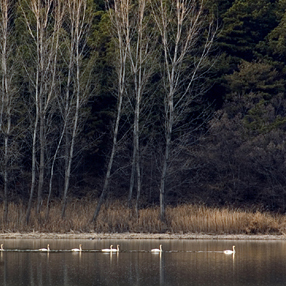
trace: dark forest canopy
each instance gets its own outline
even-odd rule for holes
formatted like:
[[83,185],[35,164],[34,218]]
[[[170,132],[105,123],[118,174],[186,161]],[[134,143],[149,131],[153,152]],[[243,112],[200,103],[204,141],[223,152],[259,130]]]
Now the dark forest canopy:
[[[30,207],[37,203],[37,210],[46,209],[48,215],[50,201],[61,199],[63,217],[68,196],[99,198],[106,187],[102,198],[129,200],[129,206],[137,208],[160,204],[176,205],[183,202],[202,203],[212,206],[232,205],[238,207],[258,206],[273,211],[286,212],[286,160],[285,153],[286,123],[285,70],[286,58],[286,0],[253,0],[163,1],[167,24],[159,17],[160,1],[50,0],[1,0],[0,43],[1,56],[0,83],[0,177],[1,195],[6,215],[9,201],[22,201]],[[185,13],[187,21],[181,23],[182,30],[179,39],[176,12]]]

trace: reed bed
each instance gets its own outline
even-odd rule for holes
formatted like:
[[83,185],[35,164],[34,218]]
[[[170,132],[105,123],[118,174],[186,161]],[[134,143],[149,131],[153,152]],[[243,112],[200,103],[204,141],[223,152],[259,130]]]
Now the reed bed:
[[[28,232],[35,231],[39,232],[60,233],[75,232],[79,233],[92,232],[98,232],[121,233],[125,232],[144,233],[161,233],[165,232],[174,233],[230,234],[284,234],[286,231],[286,216],[256,211],[257,212],[228,208],[211,208],[204,206],[199,206],[186,204],[175,207],[166,207],[166,222],[162,223],[159,218],[159,207],[153,207],[141,209],[137,216],[133,211],[129,209],[121,202],[117,201],[104,206],[101,211],[96,224],[89,222],[92,216],[97,202],[84,199],[80,200],[74,200],[68,203],[65,217],[61,219],[61,206],[60,202],[52,202],[48,219],[44,208],[38,215],[33,207],[28,226],[25,221],[26,207],[23,203],[9,203],[8,222],[1,221],[0,226],[0,232]],[[0,216],[3,216],[3,206],[0,210]]]

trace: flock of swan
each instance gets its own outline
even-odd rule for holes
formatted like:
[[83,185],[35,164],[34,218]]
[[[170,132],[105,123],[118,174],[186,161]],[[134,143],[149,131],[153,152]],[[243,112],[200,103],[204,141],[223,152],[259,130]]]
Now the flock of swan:
[[[119,250],[119,246],[118,244],[116,248],[113,248],[113,245],[110,245],[110,248],[102,249],[100,250],[103,252],[108,252],[110,253],[117,252],[118,254]],[[157,248],[151,249],[151,252],[154,253],[159,253],[163,252],[162,247],[162,245],[159,245],[159,248]],[[226,254],[235,254],[235,245],[234,247],[233,245],[232,250],[224,250],[223,253]],[[82,244],[79,244],[79,248],[72,248],[71,251],[76,252],[81,252],[82,250]],[[37,250],[44,252],[48,252],[50,251],[50,247],[48,243],[47,246],[47,248],[41,248]],[[3,244],[1,244],[0,249],[0,251],[4,251],[5,250],[3,246]]]
[[102,252],[119,252],[119,246],[118,244],[116,249],[113,248],[113,245],[111,245],[110,248],[106,249],[102,249]]

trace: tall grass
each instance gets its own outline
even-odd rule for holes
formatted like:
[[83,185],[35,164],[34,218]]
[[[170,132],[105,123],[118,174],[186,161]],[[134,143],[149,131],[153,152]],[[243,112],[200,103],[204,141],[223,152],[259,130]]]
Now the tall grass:
[[[1,221],[0,226],[0,231],[5,232],[30,232],[30,231],[63,233],[70,232],[126,232],[159,233],[163,232],[178,233],[232,234],[284,234],[286,226],[286,216],[267,213],[238,210],[227,208],[211,208],[186,204],[175,207],[167,207],[166,211],[167,217],[167,222],[162,224],[159,218],[159,207],[152,207],[140,210],[138,217],[132,214],[132,211],[118,201],[104,207],[100,213],[96,224],[89,223],[97,202],[84,199],[82,200],[74,200],[68,204],[65,218],[61,219],[61,204],[57,202],[52,203],[48,219],[45,218],[45,209],[39,214],[35,213],[36,208],[32,208],[30,222],[27,226],[25,222],[26,206],[22,203],[18,204],[12,203],[9,204],[8,222]],[[3,209],[0,204],[0,216],[3,217]]]

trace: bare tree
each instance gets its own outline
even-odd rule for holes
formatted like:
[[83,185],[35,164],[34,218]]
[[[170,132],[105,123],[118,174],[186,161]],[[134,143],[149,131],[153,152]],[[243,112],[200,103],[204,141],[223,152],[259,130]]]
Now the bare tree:
[[134,114],[133,125],[133,151],[131,167],[131,171],[129,191],[128,202],[129,207],[131,207],[131,203],[135,180],[135,175],[136,173],[137,188],[137,192],[135,210],[138,215],[138,203],[141,191],[141,177],[140,154],[140,136],[141,132],[140,127],[140,120],[142,123],[143,111],[145,102],[143,98],[149,78],[154,73],[155,61],[154,53],[156,42],[155,35],[150,23],[150,17],[148,17],[148,4],[150,4],[150,0],[140,0],[136,3],[126,0],[124,8],[120,10],[119,13],[124,13],[126,21],[122,23],[125,26],[124,31],[125,43],[127,47],[128,54],[131,70],[131,84],[132,88],[128,91],[130,92],[129,96],[131,104],[134,102],[134,108],[132,105],[132,110]]
[[115,121],[113,129],[113,139],[111,151],[107,168],[104,181],[103,188],[96,208],[91,221],[96,222],[98,216],[102,205],[104,201],[108,188],[112,170],[114,158],[117,150],[118,144],[118,135],[120,122],[122,111],[123,100],[126,93],[126,69],[127,55],[128,53],[126,45],[124,42],[124,27],[123,23],[127,20],[125,15],[118,12],[125,8],[126,2],[124,1],[107,1],[107,6],[109,9],[109,14],[111,21],[112,27],[114,31],[115,36],[114,36],[116,51],[116,55],[118,58],[116,68],[117,79],[116,86],[117,108]]
[[13,85],[13,77],[15,74],[13,68],[14,62],[11,58],[11,53],[13,49],[11,39],[11,30],[9,10],[11,11],[11,5],[10,1],[6,0],[0,0],[0,16],[1,20],[0,25],[0,44],[1,64],[1,68],[0,75],[1,73],[0,106],[0,135],[3,136],[4,141],[3,160],[3,171],[4,191],[3,202],[4,200],[3,208],[3,219],[6,223],[8,216],[8,195],[9,173],[9,163],[12,157],[12,149],[13,144],[11,136],[13,127],[12,124],[12,118],[13,108],[15,105],[16,95],[15,88]]
[[61,15],[56,13],[57,11],[56,7],[59,5],[61,0],[47,0],[43,1],[37,0],[24,0],[20,2],[21,11],[31,39],[34,45],[35,49],[34,61],[35,69],[31,69],[25,62],[24,67],[26,70],[32,87],[34,91],[35,116],[34,121],[32,145],[32,173],[30,195],[26,217],[27,224],[29,220],[36,181],[36,171],[37,145],[39,142],[39,164],[38,191],[37,212],[40,212],[40,208],[42,203],[42,196],[44,179],[45,159],[46,137],[46,117],[51,107],[55,95],[54,91],[56,75],[56,67],[58,51],[58,34],[60,26],[58,22]]
[[83,63],[84,52],[86,47],[88,33],[90,29],[92,21],[92,6],[85,0],[67,0],[68,27],[69,47],[68,51],[69,55],[67,84],[64,102],[64,113],[63,115],[64,119],[65,145],[65,176],[62,211],[62,217],[65,217],[65,212],[70,179],[72,161],[74,156],[75,140],[79,133],[79,122],[81,114],[80,111],[81,107],[86,103],[90,93],[89,84],[90,75],[88,74],[89,70],[89,66],[85,67]]
[[[57,1],[57,2],[54,8],[55,17],[54,22],[54,27],[55,45],[56,47],[60,47],[61,42],[59,38],[60,34],[62,31],[63,20],[64,18],[66,7],[66,2],[64,1]],[[57,145],[53,155],[51,157],[50,175],[49,182],[49,189],[47,201],[46,206],[46,220],[48,217],[49,213],[49,209],[52,191],[53,182],[54,174],[54,169],[57,157],[59,153],[60,148],[62,144],[65,127],[66,122],[64,122],[64,125],[63,130],[57,143]],[[58,52],[54,54],[54,70],[53,74],[54,76],[58,73],[57,66],[57,62]],[[61,98],[60,93],[58,92],[56,97],[57,99]],[[56,82],[55,83],[56,86],[58,86],[62,83]],[[55,90],[54,91],[56,94]]]
[[[198,78],[199,71],[205,67],[207,58],[216,34],[216,30],[211,19],[205,14],[204,5],[204,0],[166,0],[160,0],[156,1],[152,1],[153,13],[154,19],[161,37],[161,45],[163,53],[163,82],[165,93],[164,99],[165,115],[164,129],[165,137],[165,143],[160,183],[160,217],[163,222],[165,219],[165,199],[166,193],[165,188],[169,165],[173,131],[174,125],[178,123],[184,116],[187,108],[196,95],[193,87]],[[198,48],[199,40],[201,48]]]
[[[129,189],[128,203],[131,209],[133,192],[136,182],[137,192],[135,208],[137,214],[138,211],[138,202],[141,191],[141,178],[140,155],[140,120],[142,123],[142,113],[145,103],[143,98],[146,93],[146,85],[150,77],[154,71],[154,58],[152,58],[154,54],[154,49],[156,42],[154,38],[154,30],[150,22],[150,15],[148,18],[148,8],[149,0],[138,0],[140,1],[125,0],[121,1],[120,0],[108,1],[108,7],[112,7],[113,11],[112,18],[113,27],[117,34],[120,40],[116,43],[117,49],[126,51],[127,57],[124,64],[127,66],[128,78],[126,93],[130,105],[127,111],[128,115],[133,116],[133,152],[131,160],[131,169]],[[114,59],[115,65],[120,66],[122,63],[122,58],[120,56]]]

